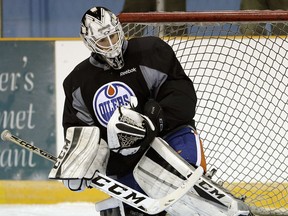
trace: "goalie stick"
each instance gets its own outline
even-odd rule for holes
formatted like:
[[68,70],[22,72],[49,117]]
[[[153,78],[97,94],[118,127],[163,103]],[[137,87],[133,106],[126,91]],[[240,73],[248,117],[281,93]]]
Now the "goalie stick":
[[[191,173],[187,174],[186,179],[183,184],[174,191],[167,195],[161,198],[154,199],[127,186],[109,177],[98,172],[96,176],[92,181],[90,186],[99,190],[129,205],[148,214],[156,214],[163,211],[167,208],[173,204],[186,194],[196,183],[200,178],[204,172],[202,167],[199,167],[194,171],[191,170]],[[1,139],[4,141],[9,141],[14,143],[38,155],[55,163],[58,158],[45,151],[31,144],[12,134],[9,130],[4,130],[1,134]]]

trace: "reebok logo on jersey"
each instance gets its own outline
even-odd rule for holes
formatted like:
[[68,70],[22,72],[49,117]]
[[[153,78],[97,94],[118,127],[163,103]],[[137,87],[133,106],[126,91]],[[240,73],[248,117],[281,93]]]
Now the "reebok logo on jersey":
[[111,82],[104,85],[98,89],[94,96],[93,103],[93,108],[96,116],[100,124],[104,126],[105,127],[107,127],[108,122],[115,110],[116,109],[120,106],[124,105],[128,105],[130,101],[130,97],[135,95],[133,91],[129,86],[124,83],[116,81],[115,82]]
[[131,68],[133,69],[127,69],[126,71],[120,72],[120,76],[123,76],[131,73],[136,72],[136,68]]

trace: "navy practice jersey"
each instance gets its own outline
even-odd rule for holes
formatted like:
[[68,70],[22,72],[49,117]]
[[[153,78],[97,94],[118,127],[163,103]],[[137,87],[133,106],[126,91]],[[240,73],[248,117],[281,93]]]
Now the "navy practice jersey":
[[[90,126],[94,125],[100,128],[102,139],[107,140],[106,126],[115,109],[119,106],[124,105],[128,105],[131,96],[137,97],[138,101],[138,105],[135,110],[142,113],[144,105],[150,98],[154,98],[162,107],[164,115],[164,126],[163,135],[168,132],[181,125],[191,125],[195,128],[194,120],[196,101],[196,96],[192,81],[187,77],[175,55],[174,51],[167,43],[156,37],[144,37],[140,38],[134,38],[124,42],[124,60],[125,64],[123,68],[119,70],[115,70],[100,60],[97,59],[97,55],[93,54],[89,58],[78,64],[70,74],[65,79],[63,85],[66,97],[63,116],[63,122],[64,132],[68,127],[75,126]],[[108,168],[109,174],[122,174],[133,168],[139,156],[135,155],[125,157],[111,152]]]

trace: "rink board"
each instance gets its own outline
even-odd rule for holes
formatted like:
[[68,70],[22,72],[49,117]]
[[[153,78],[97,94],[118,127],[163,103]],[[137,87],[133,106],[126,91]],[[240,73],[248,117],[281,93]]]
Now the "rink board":
[[[109,198],[109,196],[102,192],[95,189],[87,189],[82,192],[73,192],[66,188],[61,182],[57,181],[0,181],[0,204],[52,204],[64,202],[98,202],[105,199]],[[259,195],[260,193],[265,195],[262,200],[258,200],[255,204],[260,207],[264,203],[266,207],[270,206],[276,207],[285,206],[285,208],[288,208],[288,195],[283,189],[288,187],[288,184],[278,184],[274,183],[270,185],[266,184],[265,192],[256,190],[259,188],[263,188],[263,185],[255,184],[249,184],[245,183],[245,185],[238,185],[234,187],[230,185],[228,188],[233,194],[245,194],[250,195],[249,193],[254,194],[247,199],[253,199],[253,196]],[[275,203],[272,197],[276,195],[274,194],[279,194],[285,198],[285,203]],[[279,193],[280,190],[283,193]]]
[[109,196],[95,189],[87,189],[82,192],[75,192],[71,191],[64,186],[62,182],[56,181],[0,181],[0,204],[53,204],[63,202],[92,202],[94,203],[108,198]]
[[226,185],[224,182],[224,187],[228,189],[230,192],[238,197],[244,193],[247,197],[245,201],[245,202],[249,203],[253,203],[253,206],[258,207],[273,209],[278,209],[283,208],[288,209],[288,192],[287,194],[288,183],[280,183],[274,182],[262,184],[263,183],[243,183],[233,184]]

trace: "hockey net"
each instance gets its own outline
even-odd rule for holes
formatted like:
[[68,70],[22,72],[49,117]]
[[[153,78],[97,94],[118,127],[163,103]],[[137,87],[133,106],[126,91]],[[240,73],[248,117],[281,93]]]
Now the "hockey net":
[[246,196],[246,201],[256,215],[288,215],[288,94],[288,11],[247,11],[231,12],[215,12],[147,13],[123,13],[119,15],[127,38],[152,35],[160,37],[172,46],[185,71],[194,83],[198,98],[195,120],[198,131],[203,139],[208,169],[216,168],[217,172],[212,179],[220,183],[237,197]]

